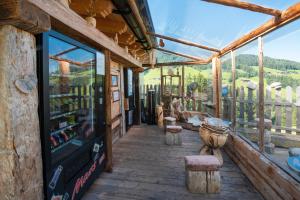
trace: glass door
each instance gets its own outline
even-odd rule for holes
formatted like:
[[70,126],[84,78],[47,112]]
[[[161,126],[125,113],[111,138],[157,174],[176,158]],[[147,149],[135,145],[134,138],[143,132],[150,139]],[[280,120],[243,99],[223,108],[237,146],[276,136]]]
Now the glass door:
[[51,153],[51,160],[52,164],[71,154],[93,138],[95,137],[95,119],[94,96],[95,80],[96,58],[96,54],[51,36],[49,36],[49,107],[50,111],[49,134]]

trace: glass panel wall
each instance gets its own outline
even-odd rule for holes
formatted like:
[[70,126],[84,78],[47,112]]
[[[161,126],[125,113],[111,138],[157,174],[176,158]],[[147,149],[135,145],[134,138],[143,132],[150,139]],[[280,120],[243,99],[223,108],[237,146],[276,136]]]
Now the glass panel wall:
[[229,124],[230,124],[232,119],[231,120],[232,101],[232,62],[231,55],[230,53],[225,55],[221,58],[222,74],[222,88],[221,93],[222,108],[222,113],[221,118]]
[[256,40],[242,47],[236,51],[235,61],[236,63],[236,92],[237,96],[236,105],[236,114],[237,122],[236,129],[241,136],[245,137],[256,144],[258,140],[258,134],[257,123],[258,111],[257,107],[258,101],[258,47],[258,41]]
[[264,37],[264,60],[265,82],[265,118],[266,118],[272,121],[272,128],[265,130],[270,137],[268,144],[265,144],[265,151],[271,158],[275,162],[299,179],[300,163],[300,125],[299,121],[300,111],[300,59],[300,19],[269,34]]

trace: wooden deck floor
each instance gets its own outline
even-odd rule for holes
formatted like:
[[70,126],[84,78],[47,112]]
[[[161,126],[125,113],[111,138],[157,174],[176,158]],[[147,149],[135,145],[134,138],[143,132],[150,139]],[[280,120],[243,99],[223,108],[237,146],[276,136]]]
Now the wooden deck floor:
[[222,185],[220,194],[192,194],[186,189],[185,184],[184,156],[189,155],[196,155],[198,154],[201,143],[197,133],[185,130],[183,132],[183,146],[165,146],[163,132],[155,126],[147,126],[145,125],[132,128],[127,135],[121,139],[114,145],[113,154],[114,155],[113,162],[114,166],[113,173],[103,173],[95,182],[83,198],[84,200],[107,199],[121,200],[148,199],[178,199],[182,200],[191,199],[235,199],[250,200],[262,199],[261,195],[255,190],[253,186],[240,170],[228,157],[224,152],[223,155],[225,161],[221,171],[221,183]]

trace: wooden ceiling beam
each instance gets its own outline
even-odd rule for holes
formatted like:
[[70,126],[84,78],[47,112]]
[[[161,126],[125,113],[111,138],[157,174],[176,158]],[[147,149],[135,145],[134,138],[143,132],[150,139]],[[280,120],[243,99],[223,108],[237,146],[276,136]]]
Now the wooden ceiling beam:
[[209,47],[202,45],[196,43],[181,39],[174,38],[167,36],[162,35],[154,33],[148,32],[147,34],[160,38],[168,40],[179,43],[184,44],[189,46],[193,46],[198,48],[207,50],[215,52],[220,52],[220,50],[215,48]]
[[129,0],[127,1],[133,13],[133,14],[137,20],[138,23],[141,29],[143,34],[144,34],[149,45],[152,46],[156,44],[152,44],[152,42],[150,38],[147,34],[147,29],[141,16],[140,13],[138,6],[136,5],[136,1],[134,0]]
[[164,52],[176,55],[187,58],[197,61],[203,61],[204,59],[197,57],[189,55],[176,52],[160,48],[156,47],[151,47],[154,49]]
[[300,2],[291,6],[282,12],[280,16],[271,19],[265,23],[264,24],[238,39],[234,41],[222,49],[219,55],[217,56],[221,56],[224,55],[230,51],[238,48],[252,41],[260,36],[262,36],[274,30],[279,28],[284,25],[290,22],[299,18],[300,16]]
[[52,28],[81,42],[90,45],[95,48],[101,50],[105,49],[111,51],[113,59],[126,65],[137,67],[141,67],[142,63],[138,61],[128,54],[124,49],[119,46],[103,33],[97,29],[87,24],[85,20],[80,16],[76,13],[70,9],[65,8],[63,5],[55,1],[33,0],[26,0],[33,5],[39,8],[49,14],[51,18],[51,24]]
[[242,1],[236,0],[202,0],[206,2],[218,4],[226,6],[234,7],[238,8],[252,11],[261,13],[275,16],[279,16],[281,15],[281,11],[279,10],[265,7],[255,4]]

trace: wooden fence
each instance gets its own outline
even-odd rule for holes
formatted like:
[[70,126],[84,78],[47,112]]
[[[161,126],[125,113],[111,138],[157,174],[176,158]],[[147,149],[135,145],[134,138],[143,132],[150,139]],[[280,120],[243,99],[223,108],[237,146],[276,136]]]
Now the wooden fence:
[[[206,112],[212,115],[214,115],[214,108],[212,108],[212,105],[206,101],[196,98],[197,99],[192,99],[182,98],[182,96],[180,96],[179,99],[181,99],[181,103],[183,106],[183,110],[191,111],[195,111]],[[150,85],[152,84],[149,84],[145,85],[141,85],[140,88],[141,95],[141,99],[144,99],[144,106],[148,105],[147,104],[147,92],[150,90],[154,90],[155,92],[155,96],[156,104],[159,104],[161,100],[161,96],[160,91],[161,89],[160,84],[156,84]]]
[[[281,89],[272,89],[269,85],[265,90],[265,101],[264,108],[265,118],[272,120],[273,124],[272,131],[278,133],[286,133],[290,134],[293,133],[300,134],[300,85],[296,89],[294,95],[292,87],[286,86],[284,94]],[[258,87],[256,90],[242,86],[236,90],[237,97],[236,104],[236,109],[237,125],[240,127],[256,127],[255,119],[258,115]],[[222,105],[223,119],[231,121],[232,96],[227,95],[222,97]]]

